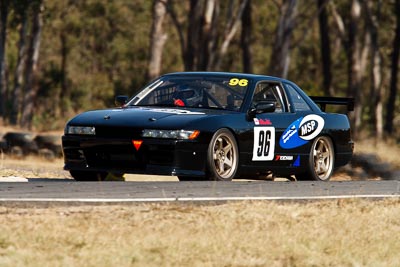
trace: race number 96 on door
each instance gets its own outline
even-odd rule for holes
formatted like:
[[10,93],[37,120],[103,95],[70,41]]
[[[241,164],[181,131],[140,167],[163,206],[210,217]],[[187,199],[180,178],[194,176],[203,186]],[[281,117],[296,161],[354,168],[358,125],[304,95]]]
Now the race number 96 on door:
[[274,159],[275,139],[275,128],[273,127],[254,127],[254,136],[253,151],[253,155],[252,160],[255,161],[270,161]]

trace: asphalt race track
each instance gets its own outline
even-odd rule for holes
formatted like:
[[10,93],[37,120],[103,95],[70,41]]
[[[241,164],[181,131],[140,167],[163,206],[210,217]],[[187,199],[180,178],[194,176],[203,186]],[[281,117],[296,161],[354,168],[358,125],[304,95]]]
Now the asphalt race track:
[[308,200],[354,198],[400,198],[400,181],[395,180],[373,181],[309,182],[304,181],[292,182],[262,181],[210,182],[206,181],[192,182],[85,182],[76,182],[69,179],[62,180],[58,179],[33,179],[28,182],[0,182],[0,202],[5,203],[17,202],[32,203],[47,202],[69,203],[114,203],[169,202],[233,201],[240,200]]

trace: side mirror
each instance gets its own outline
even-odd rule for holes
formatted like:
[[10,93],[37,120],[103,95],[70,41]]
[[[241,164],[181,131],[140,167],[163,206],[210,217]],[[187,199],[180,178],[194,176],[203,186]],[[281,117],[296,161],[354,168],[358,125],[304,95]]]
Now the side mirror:
[[257,103],[255,106],[255,108],[258,114],[263,113],[270,113],[275,111],[276,107],[275,103],[270,101],[264,101]]
[[276,107],[275,103],[270,101],[262,101],[258,103],[254,106],[255,107],[250,108],[247,113],[248,118],[250,119],[254,118],[256,114],[269,113],[271,113],[275,111]]
[[115,97],[115,106],[120,107],[124,106],[127,102],[128,100],[128,96],[124,95],[119,95]]

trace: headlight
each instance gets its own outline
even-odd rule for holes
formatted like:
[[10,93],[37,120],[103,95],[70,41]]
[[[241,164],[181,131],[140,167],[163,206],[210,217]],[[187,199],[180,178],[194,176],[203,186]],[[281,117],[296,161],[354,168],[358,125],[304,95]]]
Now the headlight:
[[158,138],[175,139],[186,139],[192,140],[196,138],[197,138],[200,133],[200,131],[196,130],[163,130],[149,129],[145,129],[144,131],[143,129],[142,137]]
[[66,126],[65,130],[65,134],[85,135],[94,135],[96,134],[95,129],[95,127],[89,126]]

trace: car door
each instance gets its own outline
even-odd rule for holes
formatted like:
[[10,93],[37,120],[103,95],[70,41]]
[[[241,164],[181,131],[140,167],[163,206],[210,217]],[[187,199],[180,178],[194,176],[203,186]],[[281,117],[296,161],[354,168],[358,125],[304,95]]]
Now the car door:
[[[282,136],[290,124],[298,118],[298,114],[293,111],[282,83],[267,81],[261,81],[256,85],[253,96],[251,106],[257,110],[253,119],[253,137],[252,152],[250,158],[250,165],[263,168],[269,166],[291,166],[296,163],[297,157],[289,150],[283,149],[281,145]],[[263,105],[267,107],[273,103],[274,108],[263,110]]]

